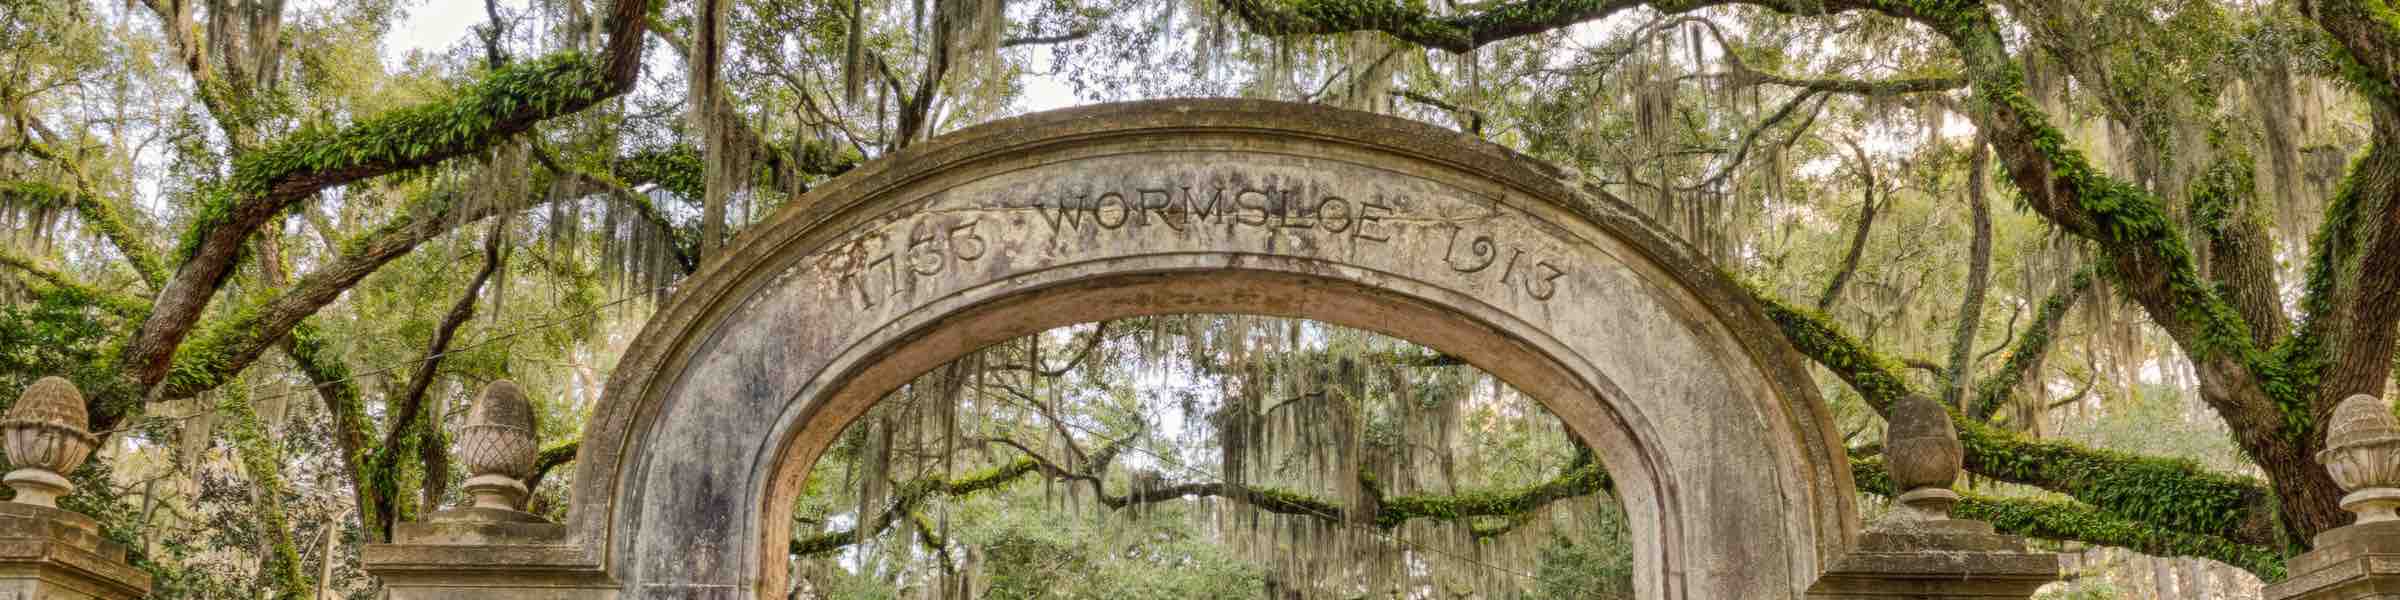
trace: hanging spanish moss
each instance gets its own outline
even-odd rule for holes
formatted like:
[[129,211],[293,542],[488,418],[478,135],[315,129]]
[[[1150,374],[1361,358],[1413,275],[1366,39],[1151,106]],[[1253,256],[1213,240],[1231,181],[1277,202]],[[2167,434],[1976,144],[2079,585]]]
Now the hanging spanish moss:
[[830,598],[872,593],[924,599],[1060,597],[1065,585],[1107,586],[1103,573],[1119,564],[1185,564],[1217,585],[1238,581],[1244,598],[1510,597],[1539,592],[1606,598],[1629,594],[1623,522],[1591,453],[1534,399],[1456,359],[1391,338],[1304,321],[1237,315],[1172,315],[1063,328],[986,348],[895,390],[840,437],[812,471],[811,493],[796,506],[792,570],[795,598]]

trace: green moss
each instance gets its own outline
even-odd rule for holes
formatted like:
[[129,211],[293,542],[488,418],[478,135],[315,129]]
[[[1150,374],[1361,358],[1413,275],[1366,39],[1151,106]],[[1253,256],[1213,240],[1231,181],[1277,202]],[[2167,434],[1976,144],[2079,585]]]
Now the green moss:
[[617,162],[614,174],[626,181],[653,183],[687,202],[697,203],[705,194],[705,164],[698,152],[687,144],[638,151]]
[[2213,472],[2189,460],[2146,457],[2056,440],[2028,440],[2016,434],[1980,422],[1956,418],[1960,439],[1966,450],[1967,470],[2010,483],[2034,483],[2119,515],[2170,530],[2228,537],[2266,537],[2269,524],[2259,517],[2269,500],[2266,485],[2252,478]]
[[[2256,378],[2261,389],[2279,406],[2302,406],[2316,386],[2313,373],[2291,369],[2269,351],[2255,346],[2249,325],[2212,283],[2199,276],[2192,249],[2156,198],[2130,184],[2101,172],[2071,145],[2024,92],[2024,75],[1999,38],[1999,28],[1988,10],[1979,6],[1960,10],[1949,20],[1927,22],[1950,39],[1961,53],[1974,84],[1976,103],[1999,125],[2004,139],[2013,138],[2041,160],[2034,165],[2015,160],[2003,161],[2013,174],[2044,177],[2040,185],[2073,207],[2052,207],[2044,212],[2054,221],[2099,244],[2119,269],[2109,273],[2132,288],[2151,288],[2150,292],[2136,295],[2155,320],[2167,328],[2194,362],[2226,359],[2241,365]],[[2312,429],[2309,415],[2287,411],[2282,436],[2306,436]]]
[[[2156,556],[2184,556],[2211,559],[2243,569],[2271,582],[2279,580],[2287,574],[2282,556],[2270,548],[2236,542],[2222,537],[2160,528],[2153,524],[2074,501],[2031,498],[2002,497],[1966,492],[1953,512],[1954,517],[1989,522],[2002,533],[2045,539],[2075,541],[2124,548]],[[1897,492],[1880,460],[1852,460],[1853,477],[1862,492],[1889,497]]]
[[287,489],[280,470],[284,464],[280,445],[269,439],[241,385],[220,393],[219,414],[227,419],[226,428],[246,477],[255,489],[253,496],[253,515],[262,534],[268,537],[270,545],[260,574],[267,579],[266,588],[273,590],[276,598],[287,600],[304,600],[314,597],[314,584],[302,573],[299,555],[291,533],[293,529],[283,505]]
[[1812,311],[1783,303],[1753,286],[1750,294],[1761,303],[1770,320],[1777,324],[1788,342],[1805,355],[1830,369],[1861,394],[1862,399],[1879,412],[1886,411],[1892,403],[1913,393],[1898,375],[1898,362],[1879,354],[1852,340],[1826,317]]
[[1430,495],[1396,496],[1383,499],[1376,522],[1379,527],[1390,530],[1409,520],[1423,518],[1450,521],[1483,517],[1522,517],[1556,500],[1602,492],[1614,486],[1611,478],[1598,463],[1585,463],[1545,483],[1525,487],[1472,491],[1450,496]]
[[0,182],[0,196],[8,196],[31,205],[74,209],[82,222],[89,226],[116,245],[136,274],[154,286],[164,281],[164,272],[151,255],[148,249],[140,245],[145,236],[137,234],[111,204],[99,198],[46,183],[10,180]]
[[345,173],[423,166],[449,156],[489,146],[510,132],[504,126],[528,116],[554,115],[593,101],[610,88],[599,63],[587,55],[570,52],[514,63],[488,73],[444,99],[399,109],[361,119],[346,126],[320,122],[311,124],[273,144],[236,158],[230,179],[207,187],[196,200],[192,224],[185,232],[174,256],[186,261],[196,253],[204,233],[233,221],[235,207],[254,198],[271,195],[279,185],[311,177],[339,177]]
[[[2251,518],[2268,494],[2264,485],[2252,479],[2211,472],[2189,461],[2151,458],[2052,440],[2031,440],[1953,411],[1953,418],[1965,451],[1968,471],[2006,481],[2046,488],[2126,516],[2176,530],[2210,535],[2237,536],[2261,525]],[[1893,402],[1915,393],[1901,380],[1891,362],[1874,354],[1821,317],[1786,305],[1755,289],[1751,290],[1796,349],[1830,369],[1880,411]]]

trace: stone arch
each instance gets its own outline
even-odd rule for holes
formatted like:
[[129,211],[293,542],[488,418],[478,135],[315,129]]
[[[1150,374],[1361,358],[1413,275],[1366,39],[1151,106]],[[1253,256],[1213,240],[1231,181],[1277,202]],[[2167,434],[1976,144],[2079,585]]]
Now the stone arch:
[[584,435],[560,557],[614,582],[628,598],[752,598],[780,591],[789,502],[818,453],[874,400],[912,376],[975,348],[1054,326],[1132,315],[1210,311],[1304,317],[1396,335],[1463,357],[1540,399],[1600,452],[1630,513],[1641,598],[1798,598],[1858,534],[1853,482],[1832,423],[1797,355],[1739,291],[1621,202],[1580,192],[1548,166],[1454,132],[1394,118],[1306,105],[1242,100],[1175,100],[1094,106],[1026,116],[971,128],[859,167],[753,227],[686,281],[625,352]]

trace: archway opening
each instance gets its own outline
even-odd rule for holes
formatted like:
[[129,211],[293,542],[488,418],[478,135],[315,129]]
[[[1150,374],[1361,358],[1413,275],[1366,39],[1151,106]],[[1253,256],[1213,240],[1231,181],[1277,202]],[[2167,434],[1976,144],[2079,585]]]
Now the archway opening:
[[1180,598],[1625,598],[1633,595],[1631,532],[1597,453],[1533,397],[1457,357],[1393,337],[1316,321],[1250,315],[1189,313],[1135,317],[1056,328],[979,349],[895,388],[841,432],[810,469],[806,488],[791,507],[791,598],[1175,597]]

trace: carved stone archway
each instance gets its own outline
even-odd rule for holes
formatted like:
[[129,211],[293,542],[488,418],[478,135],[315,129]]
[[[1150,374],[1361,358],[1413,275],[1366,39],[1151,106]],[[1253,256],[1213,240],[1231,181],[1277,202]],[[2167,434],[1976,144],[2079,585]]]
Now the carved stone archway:
[[1408,338],[1466,359],[1541,400],[1600,453],[1631,517],[1637,590],[1643,599],[1798,598],[1858,533],[1853,484],[1831,420],[1797,356],[1738,290],[1625,205],[1584,193],[1540,163],[1453,132],[1389,117],[1303,105],[1239,100],[1181,100],[1095,106],[1033,115],[968,129],[857,168],[753,227],[687,281],[626,352],[586,430],[562,539],[539,557],[521,554],[492,560],[581,572],[626,598],[753,598],[781,592],[787,509],[815,457],[874,400],[911,377],[976,348],[1056,326],[1139,314],[1240,312],[1309,318]]

